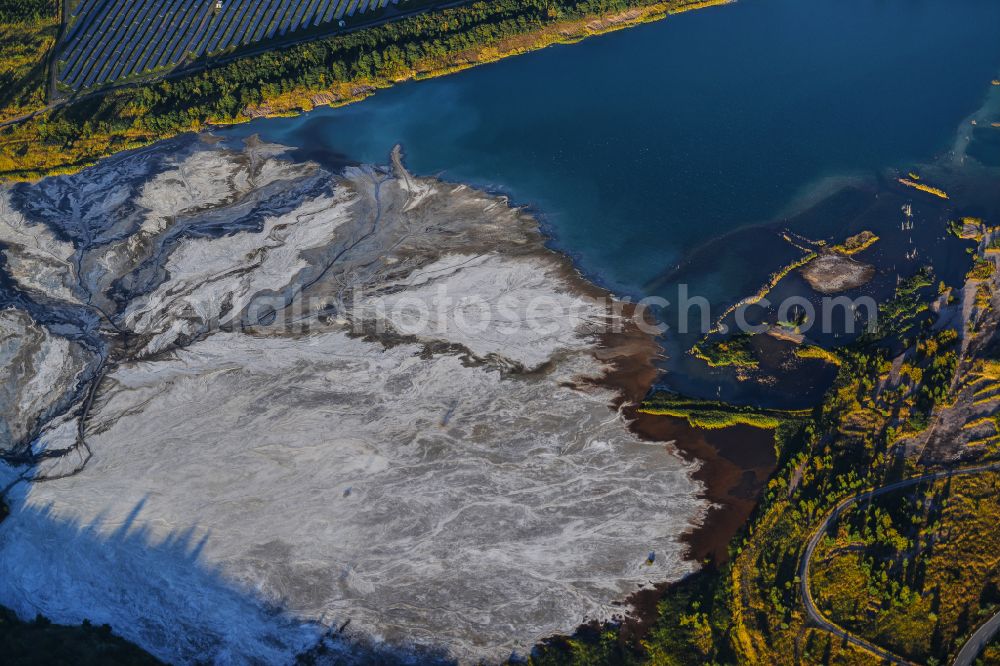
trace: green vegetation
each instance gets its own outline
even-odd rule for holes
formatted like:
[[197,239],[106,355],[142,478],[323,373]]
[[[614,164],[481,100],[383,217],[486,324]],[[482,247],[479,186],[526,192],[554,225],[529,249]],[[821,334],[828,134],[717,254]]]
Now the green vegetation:
[[78,627],[57,625],[40,616],[29,622],[20,621],[12,611],[0,606],[0,652],[6,664],[71,664],[75,666],[152,665],[161,663],[143,650],[114,635],[109,625],[94,626],[87,622]]
[[992,260],[984,258],[977,258],[972,267],[967,274],[967,279],[978,280],[986,280],[992,277],[996,270],[996,265]]
[[19,25],[31,25],[35,23],[48,21],[53,17],[58,15],[58,4],[49,0],[0,0],[0,18],[4,24]]
[[719,367],[732,366],[747,369],[758,368],[758,362],[752,347],[752,335],[742,332],[727,339],[713,342],[703,341],[698,343],[692,347],[691,354],[704,361],[711,367]]
[[793,271],[804,266],[820,255],[814,251],[807,251],[804,255],[771,274],[768,279],[757,292],[735,303],[725,310],[719,318],[710,333],[716,333],[721,330],[722,322],[731,314],[741,307],[758,303],[783,279]]
[[1000,638],[994,638],[984,649],[975,663],[978,666],[988,666],[1000,663]]
[[903,656],[924,663],[946,663],[973,630],[1000,608],[1000,533],[994,528],[1000,518],[1000,475],[992,472],[929,483],[912,490],[879,497],[874,503],[850,510],[837,524],[835,533],[824,539],[813,560],[812,589],[817,603],[830,620]]
[[959,220],[951,220],[948,224],[948,230],[950,234],[962,239],[974,241],[978,242],[982,240],[985,229],[985,225],[982,219],[971,217],[964,217]]
[[[672,587],[660,603],[654,626],[639,639],[610,626],[598,638],[583,634],[545,644],[532,661],[536,664],[652,663],[657,664],[756,663],[779,664],[873,664],[879,660],[807,622],[799,591],[798,569],[803,546],[826,515],[840,501],[863,490],[885,485],[915,472],[896,452],[900,439],[919,433],[933,404],[947,404],[957,361],[958,334],[949,328],[933,332],[925,298],[937,297],[932,272],[926,268],[900,286],[894,299],[883,307],[899,319],[843,349],[829,351],[803,346],[797,353],[807,358],[821,358],[838,366],[838,375],[819,406],[810,411],[782,415],[658,393],[643,406],[643,411],[687,418],[692,424],[708,427],[757,422],[774,426],[779,465],[746,529],[730,546],[730,560],[718,570],[707,570]],[[939,508],[911,502],[913,518],[928,526],[923,533],[859,508],[865,539],[897,548],[899,556],[881,560],[882,550],[833,552],[843,542],[836,540],[815,561],[826,558],[822,581],[838,591],[853,588],[843,597],[834,593],[819,597],[824,611],[839,603],[844,613],[878,626],[873,634],[869,625],[854,625],[861,634],[877,642],[884,628],[917,645],[923,632],[931,646],[935,623],[953,623],[935,639],[942,653],[950,651],[963,630],[957,620],[964,610],[947,599],[971,598],[970,617],[978,612],[979,591],[989,587],[990,553],[1000,552],[989,540],[977,553],[981,560],[968,575],[955,571],[948,579],[934,567],[958,567],[965,548],[974,549],[964,530],[991,530],[986,521],[999,510],[995,499],[963,508],[980,513],[982,525],[955,514],[964,531],[950,530],[956,550],[944,551],[934,563],[920,559],[943,547],[936,540],[925,554],[911,553],[898,535],[943,534]],[[931,575],[942,576],[936,619],[915,615],[925,602],[914,591],[918,575],[929,592],[937,586]],[[905,567],[905,578],[882,585],[883,570],[890,581],[896,568]],[[897,331],[908,331],[913,341],[900,352]],[[953,585],[955,594],[946,595],[942,588]],[[875,604],[875,619],[865,614]],[[891,616],[893,624],[878,624]]]
[[869,248],[879,240],[879,237],[871,231],[866,230],[846,239],[844,243],[830,247],[831,251],[850,256],[861,252]]
[[[957,335],[954,330],[930,331],[927,298],[936,295],[933,273],[928,267],[900,285],[893,300],[880,306],[880,330],[837,352],[804,345],[796,350],[798,357],[820,359],[838,367],[838,376],[819,407],[804,411],[765,410],[660,393],[645,402],[640,411],[682,418],[698,428],[722,428],[740,424],[775,430],[779,466],[746,530],[732,543],[730,560],[719,569],[708,569],[679,583],[658,603],[656,620],[647,632],[635,638],[610,625],[546,643],[531,660],[535,664],[873,663],[872,657],[807,624],[802,610],[796,573],[802,546],[821,519],[838,501],[865,488],[881,486],[909,473],[893,446],[926,428],[932,408],[947,403],[957,364]],[[255,114],[287,114],[316,103],[347,103],[401,79],[434,75],[657,16],[702,3],[629,0],[499,0],[431,13],[359,32],[236,61],[178,79],[145,84],[87,99],[0,131],[0,175],[29,177],[84,165],[104,155],[210,123],[240,122]],[[942,660],[976,624],[976,619],[999,604],[996,475],[931,485],[849,513],[816,557],[815,595],[825,612],[869,638],[911,655]],[[16,663],[152,663],[152,658],[124,644],[103,627],[58,627],[41,619],[26,624],[0,608],[0,655]],[[756,368],[748,338],[737,337],[723,343],[695,347],[710,364]],[[812,252],[774,274],[754,298],[763,297],[785,274],[818,256]],[[860,234],[834,249],[851,255],[876,242]],[[984,375],[1000,378],[998,361],[983,361],[978,367]],[[590,16],[611,17],[594,28],[585,24]],[[614,17],[631,6],[642,10],[630,18]],[[968,528],[986,539],[960,538]],[[15,104],[31,108],[30,96]],[[901,345],[904,359],[893,369]]]
[[55,42],[59,27],[58,0],[0,0],[0,122],[40,109],[46,105],[47,65],[48,55]]
[[801,327],[808,323],[808,314],[804,308],[795,307],[790,314],[791,316],[789,320],[783,321],[779,320],[777,323],[779,327],[797,333]]
[[777,428],[787,421],[802,418],[809,414],[809,410],[801,411],[762,409],[751,407],[730,405],[719,401],[699,400],[665,392],[659,392],[643,403],[639,411],[647,414],[669,416],[687,419],[692,426],[707,429],[719,429],[739,425],[743,425],[772,430]]
[[898,182],[906,186],[935,196],[942,199],[949,199],[948,194],[942,189],[906,178],[899,178]]
[[806,359],[814,359],[821,360],[832,365],[840,366],[841,360],[839,356],[835,353],[814,345],[803,345],[796,348],[795,353],[799,358]]
[[918,325],[926,321],[924,315],[929,309],[930,288],[934,286],[934,274],[931,267],[926,266],[921,268],[912,276],[902,281],[897,287],[894,298],[887,302],[879,305],[877,332],[865,336],[869,341],[892,336],[901,337],[909,333]]
[[195,74],[108,91],[102,96],[81,98],[72,104],[0,130],[0,178],[28,178],[82,167],[108,154],[209,125],[241,122],[260,115],[286,115],[321,104],[346,104],[399,81],[442,74],[511,55],[662,17],[672,12],[713,4],[722,0],[491,0],[430,12],[381,25],[228,62]]

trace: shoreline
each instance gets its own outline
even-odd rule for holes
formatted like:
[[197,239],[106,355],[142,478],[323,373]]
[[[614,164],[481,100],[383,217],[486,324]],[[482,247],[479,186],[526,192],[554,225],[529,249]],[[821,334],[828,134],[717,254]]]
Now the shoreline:
[[[545,471],[545,456],[537,458],[516,456],[518,463],[526,465],[527,474],[518,477],[519,483],[530,474],[544,474],[546,482],[562,478],[558,472],[561,468],[572,474],[566,488],[556,491],[560,502],[577,493],[587,501],[600,503],[611,516],[644,505],[647,512],[635,518],[643,526],[652,529],[657,539],[654,543],[661,558],[659,569],[647,570],[641,564],[650,538],[634,528],[626,543],[606,539],[602,542],[592,534],[581,536],[580,543],[587,547],[572,548],[573,539],[561,539],[558,522],[550,523],[553,528],[542,533],[539,549],[545,546],[546,540],[559,539],[561,548],[573,552],[575,550],[581,559],[577,569],[576,563],[567,563],[579,572],[586,573],[591,565],[590,559],[610,556],[616,565],[623,562],[629,566],[623,573],[615,573],[613,579],[622,581],[615,594],[594,591],[593,604],[586,598],[586,604],[580,605],[583,615],[573,613],[561,617],[571,629],[579,617],[603,617],[610,619],[626,601],[627,596],[652,574],[661,580],[681,580],[698,566],[686,553],[686,535],[699,524],[704,524],[703,512],[707,510],[700,488],[690,480],[696,470],[672,449],[647,446],[627,431],[626,423],[619,420],[613,410],[627,398],[641,399],[659,372],[653,361],[660,350],[652,334],[642,332],[635,325],[622,333],[609,334],[603,341],[609,344],[601,345],[601,329],[597,327],[614,312],[609,304],[594,310],[594,326],[581,329],[577,332],[581,343],[568,346],[569,351],[552,351],[543,363],[530,354],[530,349],[510,345],[517,340],[503,342],[486,350],[480,348],[478,338],[442,338],[432,335],[425,340],[412,339],[390,332],[379,334],[376,329],[356,338],[339,328],[345,324],[320,318],[316,325],[323,329],[315,332],[319,341],[331,352],[346,348],[346,353],[331,353],[317,357],[314,350],[305,350],[318,363],[323,357],[337,372],[343,372],[347,381],[353,377],[350,367],[343,367],[341,358],[358,357],[357,349],[366,349],[373,344],[388,351],[380,352],[390,360],[416,352],[409,349],[411,345],[425,345],[425,352],[415,356],[424,369],[423,376],[437,382],[445,368],[451,368],[449,358],[461,354],[458,348],[446,348],[449,343],[466,347],[479,360],[471,363],[466,359],[453,367],[458,377],[473,377],[483,383],[474,385],[479,393],[455,397],[455,402],[475,398],[467,406],[468,412],[458,411],[454,424],[455,431],[431,429],[435,438],[441,438],[439,446],[447,446],[452,441],[462,441],[464,451],[471,447],[473,455],[477,455],[474,444],[481,443],[484,447],[491,437],[496,437],[492,432],[469,432],[473,434],[461,438],[462,428],[471,427],[472,424],[489,424],[491,421],[480,412],[476,400],[492,400],[490,391],[499,386],[506,400],[514,400],[522,406],[528,419],[539,403],[525,399],[536,395],[546,401],[554,398],[552,392],[578,386],[581,394],[598,395],[600,400],[576,398],[552,404],[549,413],[559,416],[556,424],[565,423],[557,432],[575,431],[567,441],[588,443],[591,440],[602,440],[612,435],[623,445],[610,451],[599,447],[588,451],[585,456],[601,456],[598,461],[604,461],[592,473],[581,474],[574,467],[564,468],[562,462],[557,463],[556,475]],[[387,265],[399,267],[400,275],[409,275],[418,268],[423,271],[426,266],[437,265],[447,253],[454,253],[457,247],[460,251],[494,257],[490,261],[505,261],[510,266],[529,266],[523,270],[534,271],[530,266],[550,267],[553,283],[569,297],[606,297],[611,293],[586,280],[570,257],[546,245],[547,236],[540,230],[537,219],[523,209],[509,207],[503,197],[494,197],[457,183],[445,183],[435,178],[434,184],[421,178],[411,178],[403,169],[399,152],[394,153],[391,166],[396,168],[386,168],[378,171],[389,179],[379,183],[395,183],[395,185],[368,185],[366,171],[349,170],[348,182],[344,186],[361,198],[363,205],[359,212],[376,209],[374,201],[385,202],[379,210],[387,211],[378,232],[386,235],[379,238],[378,246],[396,248],[394,256],[398,260]],[[206,359],[214,359],[220,345],[234,344],[235,337],[222,339],[216,335],[232,335],[224,330],[189,345],[186,338],[158,340],[161,311],[166,322],[173,312],[158,295],[174,288],[160,285],[143,297],[144,314],[136,316],[131,327],[137,344],[134,358],[123,365],[121,373],[149,371],[150,374],[142,376],[152,384],[159,383],[156,372],[171,373],[181,366],[185,367],[185,381],[199,382],[198,377],[212,377],[212,381],[225,381],[210,373],[211,363]],[[124,466],[136,464],[133,451],[122,445],[130,428],[140,427],[145,431],[167,431],[154,427],[157,419],[164,419],[165,424],[176,416],[171,410],[158,411],[165,406],[167,403],[143,403],[143,412],[129,412],[126,416],[111,409],[108,412],[91,415],[93,422],[110,424],[108,428],[94,432],[95,446],[101,446],[102,458],[90,462],[87,474],[62,483],[71,486],[78,505],[86,505],[85,497],[107,497],[106,484],[114,482],[115,475],[105,473],[106,470],[132,469]],[[391,217],[391,211],[402,211],[404,204],[423,201],[425,196],[441,197],[440,203],[455,207],[447,209],[456,231],[467,232],[467,237],[453,240],[450,234],[434,237],[452,239],[450,244],[433,243],[431,246],[416,241],[413,247],[392,242],[396,234],[419,234],[425,223],[432,232],[442,223],[442,214],[435,205],[425,209],[427,215],[434,214],[434,223],[421,217],[420,213],[408,213],[406,226],[402,226],[404,218]],[[141,184],[148,204],[163,203],[164,206],[170,205],[168,193],[173,193],[157,169],[156,175],[148,175],[138,165],[112,164],[107,166],[119,168],[114,177],[120,181],[135,173],[137,187]],[[293,341],[306,338],[259,335],[240,339],[247,350],[264,350],[272,364],[295,363],[297,351]],[[221,151],[229,148],[191,145],[180,151],[185,159],[171,163],[165,174],[184,167],[193,173],[204,172],[212,165],[213,150]],[[229,539],[243,539],[235,530],[228,532],[217,519],[225,516],[225,505],[218,510],[223,513],[203,518],[202,524],[215,527],[213,540],[205,551],[206,562],[231,561],[227,558],[216,559],[213,548],[221,548],[228,553],[229,544],[243,543]],[[243,451],[244,443],[236,437],[214,430],[215,424],[198,424],[194,415],[184,422],[201,436],[216,442],[214,451],[224,446],[232,447],[231,452]],[[518,426],[516,418],[508,420],[506,427],[503,420],[493,421],[501,431],[503,427],[521,431],[517,437],[507,439],[516,442],[519,436],[529,447],[535,447],[540,434],[547,432],[545,421],[526,420]],[[225,272],[229,261],[240,262],[239,255],[215,250],[212,261],[220,261],[219,265],[204,266],[202,263],[190,264],[195,271],[176,269],[193,280],[192,285],[200,281],[192,277],[204,274],[229,274]],[[183,498],[178,495],[177,500],[159,500],[144,505],[146,520],[159,523],[165,521],[176,522],[174,514]],[[33,548],[38,539],[46,539],[48,524],[40,521],[32,521],[30,515],[13,523],[24,530],[24,537],[16,537],[20,547]],[[335,485],[336,498],[329,501],[346,501],[347,495],[340,497],[339,489],[350,482],[355,491],[349,497],[363,499],[367,488],[364,477],[345,479],[333,484],[330,480],[342,477],[322,475],[324,493]],[[265,242],[269,236],[263,229],[240,240],[232,240],[234,236],[220,236],[219,238],[189,241],[188,246],[222,247],[248,238]],[[359,600],[350,612],[356,627],[366,627],[366,618],[370,624],[378,601]],[[286,542],[303,544],[303,548],[318,547],[323,544],[314,537],[297,539],[294,530],[298,528],[288,525],[286,533],[280,531],[287,526],[271,524],[279,528],[266,534],[282,534]],[[590,492],[588,482],[603,485],[609,483],[632,490],[617,498],[603,498]],[[440,407],[439,403],[448,403],[449,392],[461,382],[453,385],[429,384],[436,388],[427,392],[426,400],[431,401],[432,411]],[[217,413],[240,414],[242,403],[223,396],[238,396],[237,391],[213,390],[225,408],[216,410]],[[152,477],[139,483],[147,492],[151,482],[155,491],[158,483],[157,497],[169,497],[179,483]],[[607,388],[598,391],[602,373],[612,367],[620,374],[619,386],[634,386],[629,392]],[[343,275],[351,275],[355,261],[362,266],[370,265],[366,252],[377,252],[377,247],[359,246],[356,258],[343,260]],[[291,379],[270,365],[265,365],[258,374],[280,388],[280,383]],[[476,369],[485,365],[501,371],[508,366],[511,375],[524,377],[526,381],[504,383],[491,370],[485,373]],[[115,506],[110,509],[112,515],[125,514],[131,503],[128,488],[123,492],[119,489]],[[135,642],[155,651],[157,642],[131,629],[125,632]],[[383,620],[374,625],[391,636],[393,631],[401,631],[408,622],[405,618],[382,625]],[[536,623],[538,637],[550,634],[549,621],[560,616],[549,615],[545,620],[527,620]],[[464,634],[461,622],[455,630],[461,650],[477,650]],[[174,250],[172,256],[178,267],[187,265],[185,257],[193,257],[199,253],[192,250],[190,255],[185,255],[183,248]],[[165,356],[162,352],[174,344],[189,351],[182,359]],[[186,495],[199,496],[201,493],[195,475],[176,472],[183,480],[195,479]],[[240,157],[239,155],[226,157],[236,170],[242,163],[260,164],[251,156]],[[114,588],[109,593],[100,581],[93,582],[87,596],[99,599],[90,593],[115,595]],[[255,501],[262,502],[262,505],[275,506],[266,493],[278,491],[274,489],[263,492],[255,490]],[[71,615],[50,612],[54,621],[72,624],[79,620]],[[300,222],[303,225],[301,233],[326,228],[312,219]],[[481,211],[485,224],[470,224],[469,210]],[[396,366],[395,378],[416,371],[411,364]],[[361,429],[383,427],[379,421],[366,421],[363,416],[358,417]],[[273,520],[268,512],[259,512],[251,520],[251,524]],[[476,285],[476,273],[470,273],[471,278],[456,278],[456,284]],[[509,356],[514,361],[496,361],[494,366],[489,359],[490,353]],[[312,172],[300,168],[288,174],[286,178],[310,176]],[[363,214],[351,218],[351,224],[363,226],[368,218]],[[30,289],[34,284],[31,272],[23,274],[26,284],[23,288]],[[126,630],[126,620],[111,618],[110,624]],[[393,407],[397,402],[388,402],[384,414],[402,413]],[[455,484],[455,494],[467,491],[460,477]],[[84,571],[78,575],[84,589],[91,585]],[[187,569],[179,565],[174,574],[184,581]],[[460,582],[478,580],[479,573],[467,578],[459,576],[453,578]],[[317,293],[325,293],[327,283],[308,282],[316,285]],[[247,145],[247,150],[267,153],[266,147]],[[540,569],[545,575],[539,577],[544,580],[548,578],[545,560],[540,560]],[[143,472],[123,473],[122,478],[139,478]],[[390,277],[381,276],[375,286],[391,283]],[[360,320],[369,316],[360,309],[352,315]],[[409,400],[412,396],[391,395],[393,401]],[[456,530],[451,536],[464,542],[467,537]],[[433,589],[433,575],[420,584]],[[344,278],[327,274],[330,285]],[[499,474],[506,474],[507,465],[495,465]],[[62,509],[70,517],[76,509],[64,505]],[[336,206],[347,206],[353,200],[336,201]],[[242,493],[241,486],[225,486],[233,488],[232,493]],[[562,519],[568,519],[575,514],[571,511],[562,514]],[[403,552],[393,546],[385,550],[389,553]],[[457,464],[454,457],[448,456],[448,466]],[[371,396],[382,396],[377,385]],[[568,447],[568,456],[575,455],[576,448]],[[119,270],[128,271],[131,263],[125,263]],[[583,429],[575,429],[574,424],[589,424]],[[284,171],[265,171],[275,177]],[[579,353],[579,364],[569,365]],[[352,533],[347,525],[342,528],[347,536]],[[106,608],[115,608],[115,603],[105,602]],[[350,236],[352,227],[340,233]],[[418,632],[412,635],[416,640],[424,635]],[[414,398],[424,399],[423,390]],[[421,289],[419,284],[413,286],[414,293]],[[292,436],[288,433],[282,436],[285,441]],[[204,356],[197,356],[198,349],[202,349]],[[470,465],[472,457],[466,459],[464,464]],[[303,182],[307,193],[310,183]],[[594,518],[593,509],[586,519]],[[352,545],[345,540],[343,549]],[[365,381],[362,372],[357,381]],[[244,534],[256,532],[244,528]],[[534,643],[535,638],[528,639],[526,644]],[[277,253],[277,261],[285,256]],[[522,634],[521,636],[534,636],[535,633]],[[259,204],[266,210],[269,204]],[[402,449],[390,446],[395,452]],[[397,468],[405,471],[405,464]],[[497,477],[502,485],[504,477]],[[194,144],[195,138],[185,143]],[[310,434],[307,428],[300,432]],[[561,589],[558,586],[549,595]],[[91,603],[100,606],[100,600]],[[527,453],[536,450],[528,447]],[[496,412],[501,417],[505,411]],[[163,462],[162,453],[157,458]],[[562,567],[559,562],[551,565]],[[299,503],[301,506],[307,506],[306,502]],[[308,474],[315,473],[311,467]],[[648,474],[655,477],[647,480]],[[222,483],[217,478],[213,483]],[[252,272],[253,266],[245,270]],[[151,210],[161,210],[155,206]]]
[[689,476],[703,487],[699,497],[709,503],[702,518],[678,537],[686,548],[685,557],[702,568],[708,561],[719,566],[729,559],[729,544],[744,526],[756,507],[762,490],[777,466],[774,431],[743,425],[710,430],[691,425],[683,418],[640,412],[642,403],[655,388],[666,371],[656,362],[664,357],[665,350],[660,338],[640,330],[635,323],[635,304],[618,301],[618,294],[597,282],[584,273],[571,254],[551,245],[552,238],[540,224],[537,212],[525,207],[512,207],[531,220],[543,252],[552,256],[564,266],[566,280],[588,297],[607,297],[620,304],[624,330],[616,332],[606,331],[599,335],[595,357],[608,368],[600,377],[588,379],[584,383],[608,388],[618,396],[609,407],[620,413],[629,431],[644,441],[660,443],[680,459],[698,466]]
[[[640,412],[642,402],[654,387],[662,371],[655,362],[664,352],[658,340],[638,330],[634,324],[621,333],[607,333],[601,336],[598,358],[610,365],[610,369],[594,383],[611,389],[620,396],[611,406],[621,414],[629,431],[645,441],[661,443],[682,460],[698,464],[689,477],[703,487],[698,496],[709,503],[700,520],[678,536],[685,547],[685,558],[696,563],[696,569],[686,576],[672,581],[661,580],[640,588],[617,602],[623,612],[613,620],[620,624],[622,636],[637,640],[645,635],[658,619],[658,602],[673,588],[691,577],[713,570],[729,561],[729,547],[733,540],[747,525],[762,496],[763,489],[777,467],[774,431],[738,425],[718,430],[705,430],[690,425],[683,419]],[[581,624],[567,636],[600,629],[604,623],[593,621]],[[558,251],[550,249],[571,262],[569,258]],[[632,305],[623,311],[631,315]]]
[[[764,645],[756,639],[769,640],[764,621],[753,615],[753,603],[762,597],[745,598],[751,575],[766,576],[760,573],[751,574],[752,568],[760,565],[760,553],[768,539],[782,539],[775,531],[775,522],[784,518],[781,508],[789,503],[779,485],[778,499],[768,500],[759,512],[739,521],[736,531],[749,529],[747,545],[735,554],[727,567],[714,567],[719,562],[712,562],[676,583],[663,583],[636,591],[628,600],[629,612],[619,618],[613,633],[620,651],[636,649],[656,624],[664,621],[663,603],[671,609],[688,608],[685,595],[691,595],[704,605],[712,603],[713,595],[724,593],[732,624],[726,624],[722,638],[714,636],[746,661],[768,660],[760,651]],[[573,635],[552,637],[540,645],[556,654],[568,649],[578,649],[578,644],[591,645],[607,640],[608,624],[583,624]],[[632,422],[633,431],[660,440],[678,430],[669,423],[655,418]],[[939,173],[942,165],[955,167],[955,160],[944,157],[924,166],[950,186],[973,179],[968,173],[955,170]],[[684,538],[694,548],[704,545],[711,535],[705,532],[714,519],[725,525],[729,517],[711,509],[704,522]],[[790,465],[786,462],[774,478],[786,486],[788,497],[802,481],[802,471],[806,464]],[[923,208],[932,209],[952,205],[949,201],[924,193],[925,199],[912,197]],[[880,175],[875,194],[899,192],[893,179]],[[984,203],[964,189],[958,187],[960,206],[968,206],[969,202]],[[706,472],[707,463],[696,473],[695,478],[714,477],[717,483],[723,468],[717,467],[715,476]],[[706,497],[713,498],[712,491],[719,492],[720,485],[704,481]],[[701,447],[702,455],[725,454],[722,449],[715,451]],[[681,446],[679,441],[676,448],[686,452],[700,447],[696,445]],[[622,377],[611,377],[610,382],[627,387]],[[785,647],[768,644],[767,650],[779,651]],[[888,258],[880,256],[876,265],[884,265]],[[678,625],[675,617],[665,621],[672,626]],[[772,657],[777,652],[763,652]],[[981,108],[975,115],[985,114]],[[987,213],[996,210],[987,206]],[[958,168],[966,168],[964,161]],[[992,95],[989,100],[1000,99]]]
[[717,430],[700,429],[688,424],[684,419],[640,412],[641,403],[654,387],[662,372],[655,362],[664,352],[657,340],[639,331],[632,326],[633,330],[602,335],[600,358],[613,366],[596,383],[613,389],[621,397],[611,406],[621,412],[631,431],[645,441],[661,442],[685,460],[697,462],[699,466],[691,476],[703,486],[702,495],[710,504],[701,523],[692,526],[681,538],[688,548],[687,556],[702,565],[708,560],[720,565],[727,560],[729,543],[746,522],[756,505],[762,488],[776,467],[773,431],[739,425]]
[[[433,59],[425,58],[393,76],[382,78],[359,78],[312,88],[298,87],[244,107],[230,117],[192,118],[188,125],[148,131],[138,128],[88,136],[80,151],[68,153],[65,159],[50,162],[34,158],[30,147],[38,138],[33,136],[18,137],[0,134],[0,145],[24,145],[27,150],[22,154],[0,152],[0,182],[36,182],[45,176],[73,174],[115,154],[142,148],[191,132],[197,133],[230,127],[265,118],[295,117],[324,106],[337,108],[363,101],[379,90],[403,83],[435,78],[561,44],[573,44],[588,38],[658,21],[690,11],[733,3],[737,0],[698,0],[682,2],[662,0],[649,5],[561,20],[489,43],[452,52]],[[33,122],[45,125],[59,109],[55,109],[0,128],[2,132],[15,131]],[[104,95],[96,95],[96,102],[113,101],[118,91],[111,89]],[[122,111],[134,112],[130,100],[125,98]],[[276,49],[263,54],[279,56],[288,51]],[[72,109],[75,105],[71,103],[60,109]],[[334,40],[336,34],[325,39]]]
[[[687,546],[686,559],[695,559],[699,570],[673,582],[662,582],[633,593],[621,605],[629,608],[629,616],[622,619],[622,635],[641,635],[649,620],[657,618],[657,602],[671,589],[690,577],[713,571],[713,566],[726,561],[732,538],[745,528],[758,503],[760,488],[775,470],[773,432],[738,426],[715,432],[688,426],[682,419],[644,414],[638,411],[638,405],[663,373],[655,361],[664,353],[659,341],[651,335],[628,331],[603,335],[595,354],[611,367],[596,383],[613,389],[619,397],[610,407],[619,411],[630,431],[648,441],[658,442],[685,459],[698,461],[698,467],[688,475],[704,485],[700,497],[711,502],[699,522],[678,537]],[[613,296],[613,290],[603,288],[581,269],[573,255],[550,245],[552,237],[542,225],[535,211],[529,209],[527,213],[538,225],[545,249],[558,255],[570,273],[590,290]]]
[[395,85],[433,79],[559,45],[572,45],[591,37],[595,37],[662,20],[691,11],[736,3],[737,0],[702,0],[680,5],[667,0],[648,5],[604,14],[594,14],[579,18],[560,21],[520,35],[504,38],[495,43],[474,47],[450,54],[437,61],[428,60],[388,83],[361,79],[337,84],[329,90],[309,90],[291,91],[259,105],[246,107],[243,112],[245,117],[213,126],[222,128],[260,119],[294,117],[322,107],[339,108],[363,101],[381,89],[388,89]]

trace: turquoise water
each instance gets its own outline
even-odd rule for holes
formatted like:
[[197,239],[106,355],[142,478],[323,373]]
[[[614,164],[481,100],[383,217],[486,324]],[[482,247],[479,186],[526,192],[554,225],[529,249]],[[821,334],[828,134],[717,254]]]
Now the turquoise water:
[[[444,78],[401,85],[344,109],[321,109],[297,118],[260,120],[232,131],[302,147],[309,155],[338,154],[354,160],[384,162],[393,144],[402,143],[411,170],[498,189],[541,212],[557,247],[575,256],[583,272],[622,294],[643,295],[651,280],[677,263],[686,251],[726,231],[773,218],[825,177],[870,173],[927,160],[949,149],[959,122],[979,106],[1000,65],[1000,2],[993,0],[743,0],[735,4],[687,13],[656,23],[514,58]],[[733,285],[721,283],[705,286],[723,298]]]

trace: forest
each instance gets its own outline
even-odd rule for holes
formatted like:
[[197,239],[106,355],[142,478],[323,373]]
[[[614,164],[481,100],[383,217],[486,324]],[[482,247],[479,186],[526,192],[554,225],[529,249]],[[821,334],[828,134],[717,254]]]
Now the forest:
[[0,123],[44,107],[46,103],[47,60],[57,37],[59,21],[57,0],[0,0]]
[[[583,626],[574,636],[552,638],[541,645],[531,660],[535,666],[570,664],[874,664],[881,660],[812,624],[803,610],[800,571],[804,545],[834,505],[861,492],[925,473],[914,459],[900,456],[899,443],[928,429],[931,410],[952,403],[958,390],[996,393],[994,360],[977,357],[964,377],[958,377],[958,332],[947,327],[936,330],[926,304],[946,287],[934,285],[930,269],[922,269],[899,286],[896,296],[881,306],[894,318],[887,326],[842,348],[809,355],[838,367],[838,376],[821,403],[808,412],[782,415],[659,394],[650,397],[646,410],[686,417],[692,422],[747,423],[774,428],[778,466],[745,530],[731,542],[727,562],[709,561],[700,572],[668,588],[657,604],[654,620]],[[946,664],[968,636],[1000,606],[1000,557],[991,535],[1000,511],[996,498],[997,472],[932,482],[850,509],[823,539],[812,561],[811,592],[825,617],[874,644],[927,664]],[[996,460],[999,448],[995,437],[985,437],[976,449],[981,460]],[[894,357],[906,358],[892,382]],[[967,427],[997,426],[973,421]]]
[[[186,131],[247,120],[258,115],[281,115],[310,109],[315,103],[346,104],[399,81],[441,74],[513,54],[660,17],[674,11],[716,3],[721,0],[498,0],[475,2],[447,9],[432,11],[364,29],[218,64],[196,73],[112,89],[100,94],[84,95],[59,108],[15,125],[0,128],[0,178],[25,179],[77,169],[114,152],[137,147]],[[597,16],[608,19],[596,27],[587,24]],[[637,10],[626,16],[617,16],[626,9]]]

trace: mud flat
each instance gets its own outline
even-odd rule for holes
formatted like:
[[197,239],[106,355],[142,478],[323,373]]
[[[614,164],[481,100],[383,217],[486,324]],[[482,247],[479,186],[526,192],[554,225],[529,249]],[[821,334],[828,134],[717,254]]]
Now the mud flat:
[[[167,661],[280,662],[323,641],[330,650],[374,650],[472,662],[527,650],[538,638],[621,612],[617,603],[647,581],[673,581],[696,568],[681,536],[702,522],[707,507],[695,462],[629,430],[625,416],[654,380],[655,340],[631,326],[609,331],[618,314],[608,296],[582,279],[567,259],[546,249],[534,219],[497,196],[407,173],[397,154],[388,166],[350,167],[337,176],[255,140],[236,146],[191,139],[117,157],[84,172],[0,191],[0,240],[4,242],[5,327],[33,331],[0,359],[26,370],[3,404],[26,406],[5,421],[3,450],[11,454],[2,482],[23,478],[7,493],[12,515],[0,525],[0,602],[28,618],[40,612],[60,623],[110,623],[118,633]],[[629,390],[608,378],[634,372]]]
[[863,263],[852,258],[836,252],[824,252],[800,269],[801,274],[813,289],[822,294],[834,294],[860,287],[871,281],[875,273],[875,269],[872,265]]

